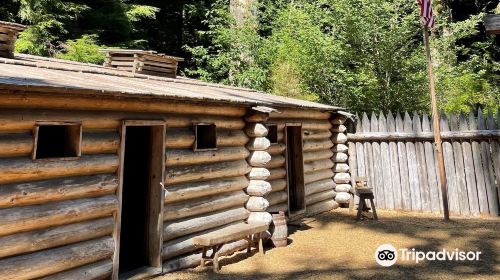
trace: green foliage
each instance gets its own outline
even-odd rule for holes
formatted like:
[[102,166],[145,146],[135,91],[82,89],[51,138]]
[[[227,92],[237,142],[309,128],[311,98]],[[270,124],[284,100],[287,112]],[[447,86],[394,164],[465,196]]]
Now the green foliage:
[[58,53],[56,56],[57,58],[87,63],[100,64],[104,63],[105,55],[99,52],[99,48],[103,48],[106,46],[98,46],[96,36],[89,35],[85,35],[80,38],[75,40],[68,40],[65,46],[65,53]]

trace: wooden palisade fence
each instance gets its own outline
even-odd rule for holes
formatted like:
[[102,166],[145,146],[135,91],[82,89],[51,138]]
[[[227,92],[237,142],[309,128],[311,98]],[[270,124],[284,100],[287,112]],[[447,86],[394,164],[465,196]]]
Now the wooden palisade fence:
[[[382,112],[377,117],[373,112],[369,118],[366,113],[357,119],[356,132],[348,134],[349,158],[352,176],[366,176],[374,189],[377,207],[383,209],[432,212],[442,212],[442,200],[432,125],[427,115],[420,116],[415,113],[411,116],[407,113],[394,115],[389,112],[386,117]],[[443,149],[447,181],[450,214],[467,216],[486,215],[499,216],[500,154],[500,109],[495,118],[491,112],[485,117],[480,110],[477,114],[442,115],[440,120],[443,140]]]

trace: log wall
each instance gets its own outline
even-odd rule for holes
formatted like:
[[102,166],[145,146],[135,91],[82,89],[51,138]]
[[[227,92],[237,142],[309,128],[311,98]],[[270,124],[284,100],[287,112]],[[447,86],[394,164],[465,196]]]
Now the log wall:
[[91,273],[89,278],[110,278],[112,270],[112,258],[115,248],[115,243],[113,238],[114,222],[114,214],[118,206],[118,201],[115,194],[118,187],[117,169],[119,165],[118,152],[119,146],[118,119],[113,126],[108,125],[112,121],[105,119],[93,119],[90,126],[84,125],[82,139],[82,157],[76,160],[31,160],[34,143],[31,131],[35,120],[52,121],[78,120],[87,118],[88,114],[84,112],[51,112],[35,110],[2,110],[0,118],[0,262],[1,279],[28,279],[48,277],[64,278]]
[[277,124],[278,130],[278,143],[272,145],[268,148],[268,152],[271,156],[271,160],[266,167],[269,169],[270,175],[268,179],[271,185],[271,191],[266,197],[269,203],[268,212],[288,211],[288,202],[286,158],[285,128],[287,123],[301,123],[303,130],[303,149],[306,204],[306,215],[310,216],[318,213],[328,211],[338,207],[338,203],[333,200],[336,194],[335,189],[334,174],[332,169],[335,163],[333,160],[333,147],[334,147],[331,117],[331,113],[303,110],[283,109],[279,109],[279,112],[272,112],[267,123],[272,124]]
[[[249,139],[244,130],[245,126],[244,116],[247,111],[243,111],[238,115],[221,116],[211,115],[206,115],[202,118],[195,118],[207,123],[215,123],[217,131],[217,150],[193,152],[192,148],[195,138],[191,122],[180,123],[174,127],[167,126],[165,149],[166,155],[165,166],[166,170],[165,177],[166,195],[164,209],[163,249],[162,254],[164,271],[172,271],[198,265],[201,257],[200,250],[192,245],[192,238],[213,231],[232,224],[245,221],[249,217],[249,212],[245,207],[250,196],[245,191],[249,183],[246,176],[250,171],[250,166],[247,160],[253,154],[245,147]],[[247,245],[240,242],[233,244],[229,244],[222,250],[227,253],[235,251]]]

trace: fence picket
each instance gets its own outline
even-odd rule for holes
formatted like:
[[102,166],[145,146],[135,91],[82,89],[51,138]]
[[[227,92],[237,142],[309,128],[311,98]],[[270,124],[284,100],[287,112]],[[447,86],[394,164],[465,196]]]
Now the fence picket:
[[[375,197],[378,202],[378,207],[382,208],[386,208],[384,194],[383,175],[382,170],[382,166],[380,161],[381,157],[380,148],[380,143],[375,140],[372,144],[373,155],[373,159],[374,193]],[[374,132],[378,132],[379,127],[378,126],[378,120],[375,114],[376,113],[372,113],[370,121],[371,131]]]
[[[479,214],[479,208],[477,192],[476,185],[476,180],[474,170],[474,164],[471,143],[467,140],[462,141],[462,151],[463,155],[465,176],[466,180],[467,196],[470,210],[470,214],[476,216]],[[465,115],[466,114],[461,113],[459,121],[459,130],[464,131],[469,129]]]
[[[403,205],[401,193],[401,185],[399,165],[398,154],[398,150],[397,143],[391,140],[388,145],[389,152],[391,179],[393,198],[394,209],[399,210],[403,210]],[[396,132],[396,127],[395,120],[393,116],[392,112],[389,111],[387,118],[387,132]]]
[[[481,214],[488,214],[489,210],[486,187],[485,178],[481,157],[481,146],[479,141],[472,141],[471,146],[473,155],[474,169],[476,181],[476,187],[478,195],[479,210]],[[478,129],[478,123],[473,111],[471,111],[469,117],[469,127],[472,131]]]
[[[421,204],[419,188],[419,179],[417,162],[415,146],[416,145],[412,142],[409,141],[405,143],[407,156],[410,191],[411,205],[411,210],[416,211],[422,211]],[[404,122],[404,132],[410,132],[414,133],[416,132],[413,127],[413,123],[408,113],[405,111]]]
[[[426,141],[424,143],[424,148],[426,164],[428,185],[429,187],[430,211],[434,212],[439,213],[441,208],[440,205],[442,197],[441,195],[440,182],[437,176],[437,167],[434,154],[435,152],[433,143]],[[424,114],[422,118],[422,131],[426,132],[431,131],[428,115]]]
[[[455,171],[457,191],[459,206],[460,213],[464,215],[470,215],[470,211],[468,201],[467,193],[466,180],[464,170],[465,170],[464,163],[462,146],[459,141],[452,141],[453,152],[455,165]],[[455,131],[459,130],[458,123],[456,115],[452,113],[450,116],[450,126],[451,130]]]
[[[359,135],[348,133],[348,147],[350,171],[352,176],[365,176],[374,190],[375,200],[379,208],[415,211],[427,211],[436,213],[443,212],[442,197],[436,152],[432,138],[424,135],[432,134],[433,126],[428,115],[420,116],[414,112],[411,117],[406,111],[404,116],[399,113],[394,114],[390,112],[386,115],[380,111],[379,115],[364,113],[356,124],[356,131]],[[447,116],[441,113],[440,122],[443,135],[455,135],[454,137],[444,138],[443,153],[447,183],[449,209],[452,215],[476,216],[484,214],[498,216],[500,195],[500,125],[490,112],[485,120],[480,109],[476,116],[472,111],[468,117],[464,114]],[[496,117],[500,123],[500,108]],[[355,203],[360,201],[355,196]]]
[[[389,146],[386,141],[380,141],[381,167],[380,165],[383,181],[381,186],[382,186],[384,198],[385,206],[386,209],[394,209],[393,190],[393,185],[391,173],[390,163]],[[378,122],[378,132],[387,132],[387,122],[383,112],[380,112]]]
[[[492,157],[491,157],[489,141],[485,140],[481,140],[481,149],[482,159],[485,176],[486,189],[488,198],[489,212],[491,216],[498,216],[498,211],[497,194],[493,168],[492,165]],[[485,124],[483,116],[481,109],[478,109],[478,129],[485,129]]]
[[[420,197],[421,209],[424,211],[430,211],[430,202],[428,181],[428,177],[427,172],[425,155],[424,146],[422,142],[416,142],[415,145],[418,172],[419,182],[419,188],[416,189],[418,190],[415,194],[419,199]],[[414,111],[413,118],[413,129],[418,133],[422,132],[422,127],[419,115]]]
[[[411,210],[411,201],[409,181],[409,174],[407,157],[406,148],[405,142],[399,140],[397,144],[398,150],[398,157],[400,172],[401,183],[402,197],[402,205],[404,210]],[[396,115],[396,132],[404,132],[404,124],[400,114],[398,112]]]
[[[456,215],[460,214],[459,204],[458,201],[457,184],[455,174],[456,174],[454,161],[453,148],[451,142],[445,141],[442,143],[443,149],[443,155],[445,167],[447,182],[447,188],[449,207],[450,213]],[[441,131],[449,131],[448,121],[445,115],[441,113],[440,123]]]
[[[365,162],[366,172],[366,173],[368,180],[368,184],[373,187],[375,188],[374,183],[373,161],[373,155],[372,144],[369,142],[365,142],[364,144],[363,142]],[[363,132],[369,132],[371,131],[370,126],[370,121],[366,113],[363,113],[362,122],[362,128]],[[375,202],[378,207],[378,202]]]

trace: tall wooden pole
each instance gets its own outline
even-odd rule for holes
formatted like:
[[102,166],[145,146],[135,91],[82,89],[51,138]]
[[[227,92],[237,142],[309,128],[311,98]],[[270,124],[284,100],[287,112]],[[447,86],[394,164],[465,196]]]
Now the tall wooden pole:
[[443,204],[444,216],[444,220],[449,220],[449,211],[447,193],[446,175],[445,171],[443,155],[442,150],[442,144],[440,128],[439,119],[435,89],[435,84],[433,71],[432,60],[429,43],[429,34],[428,27],[424,25],[424,41],[428,67],[429,85],[431,98],[433,121],[434,135],[440,176],[441,188]]

